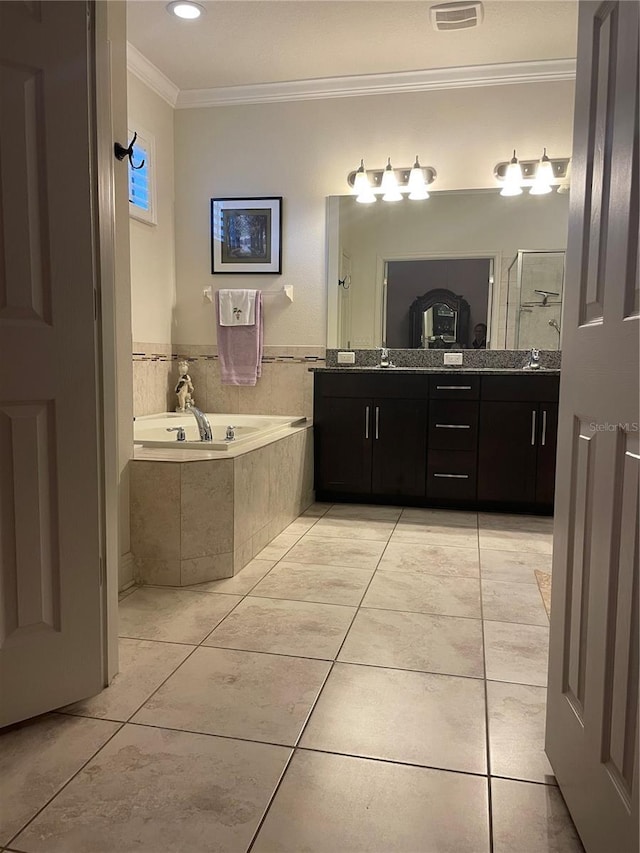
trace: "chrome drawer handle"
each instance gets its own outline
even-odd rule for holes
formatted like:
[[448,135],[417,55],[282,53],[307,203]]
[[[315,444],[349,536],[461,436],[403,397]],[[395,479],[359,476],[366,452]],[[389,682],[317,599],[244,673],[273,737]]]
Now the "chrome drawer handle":
[[543,410],[542,434],[541,441],[541,445],[545,447],[546,441],[547,417],[547,411]]
[[467,385],[457,385],[453,386],[451,385],[443,386],[437,385],[435,390],[471,390],[471,386]]
[[439,473],[434,473],[433,476],[435,478],[441,478],[462,479],[469,479],[469,475],[463,474]]
[[470,429],[471,427],[470,425],[462,424],[442,424],[436,423],[435,426],[436,428],[453,429]]
[[380,414],[380,410],[379,406],[375,406],[375,439],[378,440],[379,438],[379,426]]
[[367,440],[369,437],[369,419],[370,407],[366,405],[365,412],[365,439]]
[[536,410],[532,411],[531,435],[531,446],[535,446],[536,428]]

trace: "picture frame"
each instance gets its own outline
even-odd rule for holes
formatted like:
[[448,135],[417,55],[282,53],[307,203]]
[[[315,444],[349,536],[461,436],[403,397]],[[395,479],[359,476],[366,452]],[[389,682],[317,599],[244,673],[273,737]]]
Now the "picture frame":
[[211,274],[282,274],[282,248],[281,243],[282,221],[282,197],[258,197],[254,198],[211,198]]

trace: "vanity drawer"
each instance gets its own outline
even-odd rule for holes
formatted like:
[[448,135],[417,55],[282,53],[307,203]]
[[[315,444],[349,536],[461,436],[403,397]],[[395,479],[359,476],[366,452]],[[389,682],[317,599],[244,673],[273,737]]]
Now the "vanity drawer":
[[529,401],[556,402],[559,398],[559,375],[546,375],[538,373],[531,373],[525,375],[521,374],[514,376],[504,375],[482,376],[482,391],[481,396],[483,400],[498,401]]
[[472,501],[476,500],[476,479],[477,457],[475,452],[443,451],[429,451],[427,470],[427,486],[426,490],[427,498]]
[[387,374],[383,371],[376,373],[357,372],[350,373],[348,368],[344,368],[344,373],[315,373],[315,393],[321,396],[335,397],[366,398],[426,399],[428,392],[428,377],[414,374],[403,374],[394,372],[392,367]]
[[479,410],[478,403],[473,401],[434,400],[430,404],[429,425],[429,436],[428,445],[430,450],[454,450],[475,452],[477,448]]
[[476,375],[472,375],[452,374],[437,375],[429,377],[429,393],[431,399],[454,400],[476,400],[479,398],[480,382],[480,377]]

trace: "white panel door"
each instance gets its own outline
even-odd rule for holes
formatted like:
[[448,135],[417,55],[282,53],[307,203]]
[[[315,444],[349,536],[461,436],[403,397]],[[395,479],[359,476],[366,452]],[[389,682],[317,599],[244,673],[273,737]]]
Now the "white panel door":
[[95,314],[94,206],[93,117],[90,104],[93,54],[89,3],[18,0],[0,3],[0,651],[0,726],[21,720],[98,692],[103,684],[103,615],[100,570],[101,504],[97,337]]
[[565,301],[556,501],[556,512],[546,750],[587,853],[639,853],[638,774],[638,623],[639,585],[638,530],[640,449],[639,442],[639,180],[639,4],[635,2],[580,2],[575,128]]

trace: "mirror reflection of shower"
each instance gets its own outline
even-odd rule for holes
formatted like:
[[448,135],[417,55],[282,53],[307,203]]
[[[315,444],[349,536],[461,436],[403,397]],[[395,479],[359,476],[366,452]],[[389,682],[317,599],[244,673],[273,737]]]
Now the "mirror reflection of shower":
[[508,269],[508,290],[506,336],[508,348],[523,349],[534,348],[555,350],[560,349],[565,251],[519,250]]

